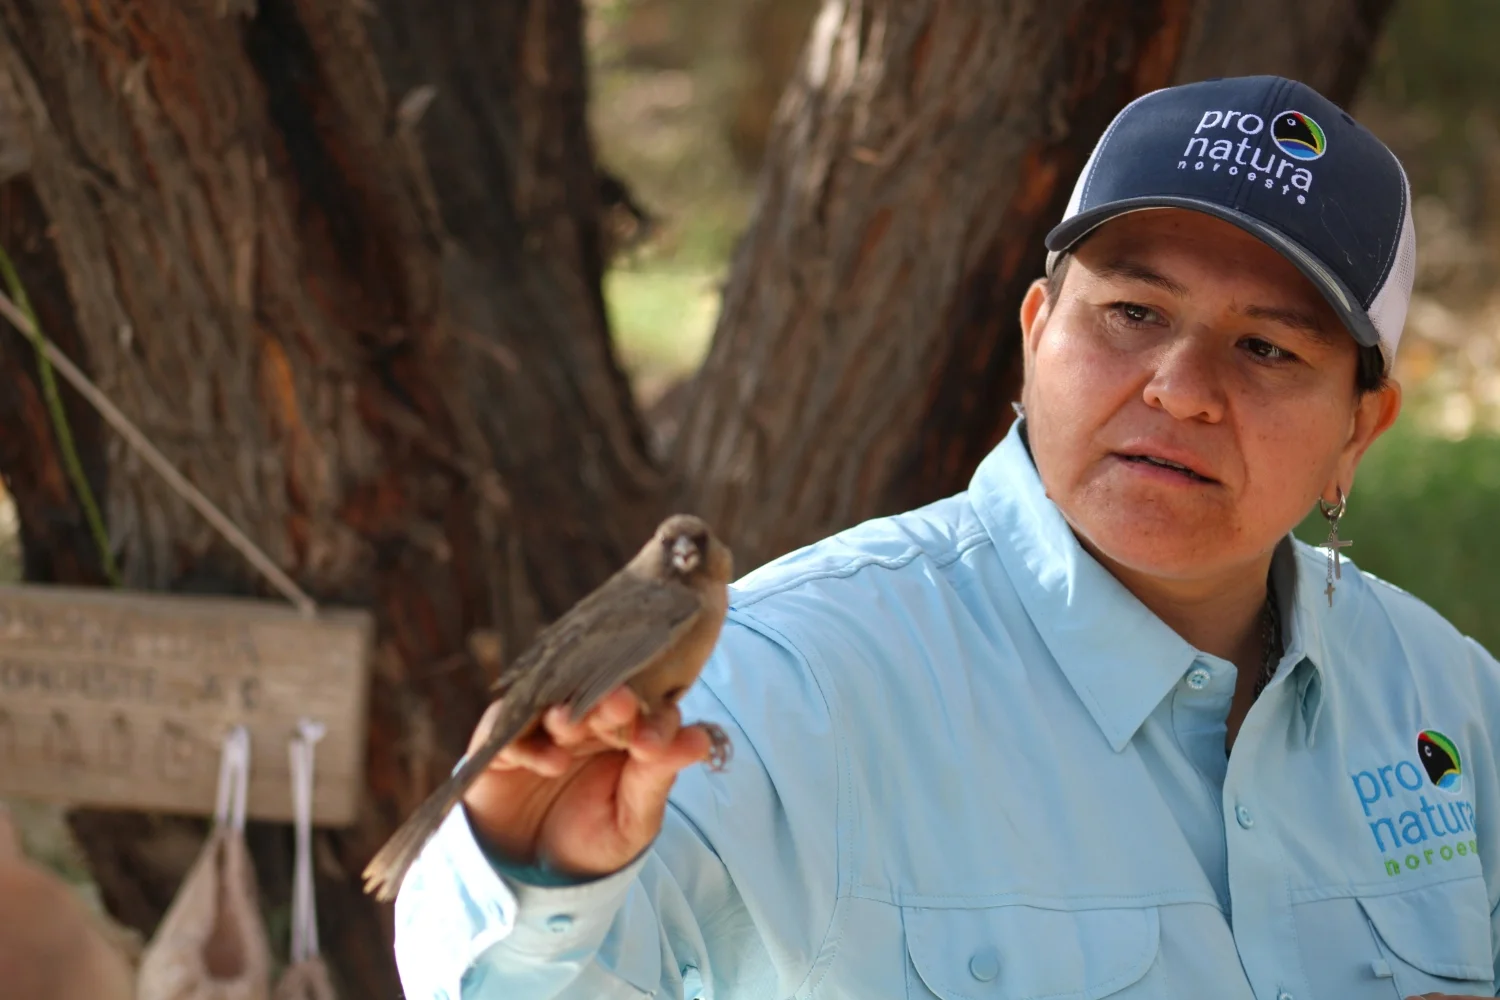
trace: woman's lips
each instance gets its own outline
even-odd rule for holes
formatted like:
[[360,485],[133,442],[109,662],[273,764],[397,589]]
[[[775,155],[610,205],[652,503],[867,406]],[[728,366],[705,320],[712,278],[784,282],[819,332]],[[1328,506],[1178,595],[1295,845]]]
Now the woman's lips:
[[1148,453],[1116,453],[1115,457],[1139,472],[1168,481],[1208,484],[1216,484],[1217,481],[1203,474],[1184,462],[1156,454]]

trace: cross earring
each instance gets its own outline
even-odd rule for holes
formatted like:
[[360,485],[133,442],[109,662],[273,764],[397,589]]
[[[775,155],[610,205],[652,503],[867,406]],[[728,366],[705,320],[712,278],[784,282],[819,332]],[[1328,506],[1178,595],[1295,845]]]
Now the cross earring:
[[1318,502],[1321,513],[1329,523],[1330,528],[1328,539],[1320,546],[1328,551],[1326,595],[1331,609],[1336,579],[1341,579],[1341,549],[1353,545],[1352,541],[1339,539],[1338,532],[1339,522],[1346,510],[1347,498],[1340,486],[1336,486],[1337,502],[1331,505],[1320,497]]

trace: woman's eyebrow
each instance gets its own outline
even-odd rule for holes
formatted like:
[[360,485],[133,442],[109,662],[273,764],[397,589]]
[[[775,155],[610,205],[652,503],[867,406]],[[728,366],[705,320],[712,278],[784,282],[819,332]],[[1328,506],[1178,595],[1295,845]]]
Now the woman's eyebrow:
[[1244,314],[1250,318],[1276,323],[1305,333],[1318,342],[1325,345],[1333,345],[1336,341],[1340,331],[1329,330],[1315,313],[1292,308],[1251,305],[1244,310]]
[[[1335,344],[1341,331],[1331,330],[1323,323],[1315,312],[1288,307],[1251,305],[1242,311],[1249,318],[1275,323],[1303,332],[1324,346]],[[1189,291],[1186,286],[1140,262],[1122,257],[1092,270],[1100,278],[1134,281],[1158,288],[1177,297],[1188,297]]]
[[1153,286],[1177,297],[1185,297],[1188,293],[1187,287],[1139,262],[1127,259],[1119,259],[1105,264],[1093,271],[1098,277],[1130,280]]

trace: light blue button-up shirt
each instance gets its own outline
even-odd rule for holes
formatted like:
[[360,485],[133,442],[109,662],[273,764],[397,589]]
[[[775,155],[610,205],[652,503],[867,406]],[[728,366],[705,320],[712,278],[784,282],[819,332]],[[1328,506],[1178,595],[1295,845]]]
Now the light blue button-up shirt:
[[763,567],[738,583],[720,647],[684,704],[685,718],[718,721],[737,750],[726,774],[692,767],[677,780],[663,830],[651,849],[620,873],[584,884],[542,887],[501,872],[478,847],[461,809],[453,813],[410,873],[397,903],[396,957],[410,1000],[657,997],[988,1000],[1176,997],[1224,1000],[1389,1000],[1430,991],[1494,995],[1500,868],[1497,761],[1500,665],[1414,597],[1350,569],[1327,606],[1324,554],[1288,541],[1272,563],[1286,630],[1284,659],[1226,755],[1224,741],[1236,667],[1193,648],[1145,608],[1081,548],[1042,488],[1021,435],[1015,430],[981,465],[966,493],[912,513],[867,523]]

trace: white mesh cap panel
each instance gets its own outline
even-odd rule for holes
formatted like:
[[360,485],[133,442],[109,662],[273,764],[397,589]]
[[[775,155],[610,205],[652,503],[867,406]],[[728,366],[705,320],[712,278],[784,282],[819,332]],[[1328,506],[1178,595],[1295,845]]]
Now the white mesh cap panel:
[[1403,169],[1403,196],[1405,205],[1402,227],[1395,251],[1395,258],[1383,284],[1369,306],[1368,314],[1379,335],[1382,353],[1388,370],[1394,362],[1410,301],[1415,276],[1416,244],[1409,182]]

